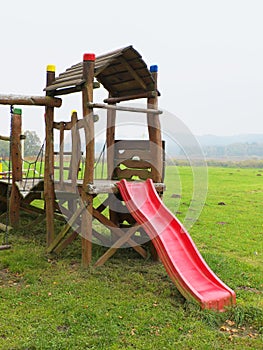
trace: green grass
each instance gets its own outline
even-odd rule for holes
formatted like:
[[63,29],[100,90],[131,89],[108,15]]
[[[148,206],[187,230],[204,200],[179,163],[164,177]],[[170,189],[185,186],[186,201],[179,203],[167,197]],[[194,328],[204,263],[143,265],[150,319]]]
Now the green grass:
[[[102,267],[83,270],[80,265],[80,240],[76,240],[59,258],[45,255],[45,229],[43,223],[14,230],[11,235],[12,250],[0,252],[0,349],[106,349],[141,349],[145,350],[168,349],[262,349],[263,333],[263,223],[262,213],[263,193],[263,174],[256,169],[209,168],[209,186],[207,199],[201,214],[190,231],[191,235],[202,255],[217,275],[237,293],[237,305],[223,313],[208,311],[201,311],[195,304],[185,301],[170,280],[161,264],[141,259],[132,249],[120,250]],[[166,181],[167,190],[164,197],[165,202],[172,212],[176,212],[179,219],[183,222],[189,213],[189,207],[192,197],[192,170],[188,167],[168,167],[166,171]],[[94,246],[94,260],[104,251],[104,247]],[[178,187],[174,184],[180,180],[182,189],[180,195],[176,197]],[[29,217],[23,214],[22,223],[29,223]]]

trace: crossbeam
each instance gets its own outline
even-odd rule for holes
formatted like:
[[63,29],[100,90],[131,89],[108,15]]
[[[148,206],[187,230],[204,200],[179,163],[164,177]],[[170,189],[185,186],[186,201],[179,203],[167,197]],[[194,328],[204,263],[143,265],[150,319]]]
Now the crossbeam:
[[4,136],[0,135],[0,140],[3,141],[10,141],[10,137],[6,136]]
[[[4,136],[0,135],[0,140],[3,141],[8,141],[8,142],[12,139],[8,136]],[[20,140],[25,140],[26,138],[26,136],[24,135],[20,135]]]
[[22,95],[4,94],[0,94],[0,104],[5,105],[32,105],[39,106],[56,107],[60,107],[63,101],[59,98],[54,98],[50,96],[30,96]]
[[104,99],[104,103],[113,104],[125,101],[133,100],[143,98],[147,98],[154,97],[158,95],[158,92],[154,91],[149,91],[151,92],[144,92],[139,94],[135,94],[126,96],[116,97],[111,97]]
[[132,107],[124,106],[120,106],[110,105],[98,103],[88,103],[88,107],[93,108],[97,108],[110,110],[114,110],[130,112],[134,112],[152,114],[162,114],[163,112],[159,110],[147,108],[146,109],[142,108]]

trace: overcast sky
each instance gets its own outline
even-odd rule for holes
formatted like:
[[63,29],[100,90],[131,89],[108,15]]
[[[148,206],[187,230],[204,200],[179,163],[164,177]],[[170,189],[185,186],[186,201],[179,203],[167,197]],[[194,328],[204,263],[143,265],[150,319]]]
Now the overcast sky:
[[[263,2],[259,0],[162,0],[135,0],[131,1],[111,0],[90,1],[86,0],[64,1],[47,0],[38,2],[31,0],[10,0],[1,3],[0,20],[1,40],[0,93],[11,93],[40,95],[44,94],[46,64],[56,64],[58,74],[72,65],[81,61],[84,52],[93,52],[98,55],[132,44],[140,53],[148,65],[159,64],[159,88],[161,92],[160,107],[179,117],[190,129],[196,135],[208,134],[225,135],[248,133],[263,133],[262,117],[263,113]],[[43,108],[35,107],[23,108],[24,113],[23,126],[24,130],[35,130],[42,138],[44,134]],[[69,99],[63,98],[63,107],[56,114],[57,119],[67,119],[72,109],[79,109],[80,94]],[[9,107],[0,107],[1,126],[0,134],[7,134],[9,125]],[[97,98],[102,99],[99,93]]]

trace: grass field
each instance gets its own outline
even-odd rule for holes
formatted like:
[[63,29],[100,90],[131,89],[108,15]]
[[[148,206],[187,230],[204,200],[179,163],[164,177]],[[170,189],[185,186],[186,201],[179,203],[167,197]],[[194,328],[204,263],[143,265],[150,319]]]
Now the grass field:
[[[22,221],[24,226],[12,231],[10,238],[12,250],[0,252],[0,349],[97,349],[140,349],[144,350],[179,349],[263,349],[263,218],[262,214],[263,192],[263,171],[256,169],[221,168],[210,167],[209,172],[208,195],[201,214],[190,230],[190,234],[204,258],[217,275],[237,293],[237,305],[223,313],[211,311],[201,311],[198,306],[185,300],[170,281],[162,264],[139,258],[132,249],[121,249],[102,267],[83,270],[80,265],[80,240],[75,241],[60,257],[47,256],[45,252],[45,229],[44,224],[30,226],[31,217],[23,215]],[[171,167],[166,170],[166,181],[167,190],[164,197],[165,204],[184,222],[189,212],[189,207],[192,197],[192,172],[190,167]],[[99,246],[94,246],[94,259],[100,255],[104,248]],[[180,195],[175,191],[178,175],[181,182],[181,190]]]

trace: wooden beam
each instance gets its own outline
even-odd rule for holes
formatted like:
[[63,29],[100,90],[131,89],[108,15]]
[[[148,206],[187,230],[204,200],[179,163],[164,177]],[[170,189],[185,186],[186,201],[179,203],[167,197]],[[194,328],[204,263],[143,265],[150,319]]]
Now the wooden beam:
[[104,103],[113,104],[121,102],[126,101],[143,98],[155,97],[158,93],[155,91],[149,91],[151,92],[146,92],[144,93],[131,95],[119,97],[110,97],[106,99],[104,99]]
[[[96,210],[94,210],[93,213],[94,218],[95,218],[100,222],[112,230],[117,237],[122,237],[125,232],[121,229],[114,223]],[[138,245],[137,244],[135,241],[130,238],[128,238],[127,241],[133,249],[139,253],[143,258],[146,258],[147,257],[147,253],[145,250],[145,249]]]
[[58,98],[54,98],[50,96],[28,96],[22,95],[4,94],[0,94],[0,104],[7,105],[32,105],[39,106],[56,107],[60,107],[62,103],[62,100]]
[[85,210],[85,206],[82,206],[77,209],[77,210],[73,215],[68,221],[66,225],[64,226],[60,232],[47,248],[47,252],[49,253],[53,251],[56,247],[62,240],[66,235],[70,229],[71,229],[75,222],[83,212]]
[[[54,117],[54,107],[50,106],[46,106],[45,115],[45,133],[46,137],[45,158],[44,186],[44,194],[46,213],[46,239],[47,247],[49,247],[55,237],[54,220],[54,205],[55,201],[54,178],[54,131],[53,127]],[[55,79],[55,66],[51,65],[47,66],[46,81],[46,86],[51,85]]]
[[21,199],[21,195],[15,181],[22,181],[22,166],[21,143],[20,138],[22,127],[22,116],[21,118],[22,111],[21,109],[15,108],[12,113],[11,120],[11,152],[12,174],[12,186],[11,193],[9,201],[9,216],[11,225],[14,226],[18,225],[19,221],[20,203]]
[[[159,115],[154,115],[151,113],[147,113],[148,134],[149,132],[150,147],[154,166],[152,169],[152,176],[153,182],[162,182],[163,178],[163,148],[160,122]],[[158,96],[154,96],[156,97],[148,98],[147,103],[147,108],[152,108],[158,110]],[[154,91],[158,89],[157,83],[158,77],[158,66],[151,66],[150,71],[153,77],[155,86],[154,87]],[[156,249],[151,240],[150,243],[150,250],[153,260],[158,261],[159,259]]]
[[10,137],[6,136],[4,136],[0,135],[0,140],[3,141],[10,141]]
[[58,254],[63,250],[70,244],[78,237],[78,232],[74,231],[72,232],[71,232],[69,236],[63,241],[58,244],[57,247],[55,247],[53,251],[54,251],[55,254]]
[[[0,140],[3,141],[8,141],[9,142],[11,140],[9,136],[4,136],[0,135]],[[26,138],[26,136],[21,134],[19,138],[21,139],[19,140],[25,140]]]
[[144,90],[147,90],[147,87],[144,81],[143,80],[132,67],[123,57],[120,57],[118,58],[124,66],[129,72],[133,77],[141,86]]
[[85,83],[82,90],[82,107],[84,127],[86,147],[85,158],[85,169],[81,197],[87,208],[82,216],[81,226],[82,248],[82,265],[84,268],[90,265],[92,257],[92,232],[93,196],[87,193],[84,189],[88,184],[93,183],[94,178],[93,178],[95,155],[94,127],[93,110],[89,105],[93,100],[93,87],[95,64],[95,54],[84,54],[83,59],[83,79]]
[[150,114],[156,115],[157,114],[162,114],[163,112],[159,110],[151,108],[146,108],[148,109],[133,107],[124,106],[106,105],[108,104],[94,103],[91,102],[87,104],[89,108],[97,108],[111,110],[131,112],[145,113]]
[[[159,116],[150,112],[147,114],[148,134],[149,132],[150,147],[154,166],[152,170],[153,174],[152,173],[152,178],[154,182],[162,182],[163,162],[163,149],[161,131],[161,127],[160,123]],[[158,110],[158,96],[147,99],[147,104],[148,109]],[[157,90],[157,79],[158,75],[157,71],[156,66],[152,67],[156,67],[153,72],[151,72],[155,82],[155,90]]]
[[120,247],[129,240],[131,236],[135,233],[138,227],[139,226],[134,226],[130,228],[127,233],[126,233],[122,236],[105,252],[97,261],[94,266],[96,267],[99,266],[103,265]]
[[114,152],[115,134],[116,114],[116,109],[108,109],[107,112],[107,127],[106,134],[107,154],[107,175],[108,179],[112,179],[113,172],[114,168]]

